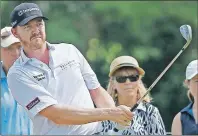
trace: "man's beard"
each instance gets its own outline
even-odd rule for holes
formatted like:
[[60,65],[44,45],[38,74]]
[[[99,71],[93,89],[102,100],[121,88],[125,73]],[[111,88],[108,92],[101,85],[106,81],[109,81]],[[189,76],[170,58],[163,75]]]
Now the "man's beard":
[[24,40],[21,39],[22,46],[23,46],[32,50],[36,50],[41,49],[44,44],[45,44],[45,40],[41,39],[38,39],[40,40],[36,42],[35,40],[34,42],[32,41],[28,42]]
[[43,39],[42,41],[36,42],[37,43],[33,42],[35,43],[30,43],[30,45],[29,45],[32,50],[36,50],[41,49],[44,43]]

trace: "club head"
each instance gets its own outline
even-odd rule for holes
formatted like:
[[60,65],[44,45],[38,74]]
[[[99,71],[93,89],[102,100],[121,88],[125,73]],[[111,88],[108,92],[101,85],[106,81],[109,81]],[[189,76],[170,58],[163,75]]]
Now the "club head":
[[183,37],[185,38],[187,42],[190,42],[192,39],[192,31],[191,26],[187,25],[183,25],[180,27],[180,31]]

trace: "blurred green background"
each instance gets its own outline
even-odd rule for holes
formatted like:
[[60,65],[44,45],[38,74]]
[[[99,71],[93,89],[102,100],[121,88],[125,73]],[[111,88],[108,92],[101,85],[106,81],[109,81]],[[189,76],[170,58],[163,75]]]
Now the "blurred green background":
[[[74,44],[82,53],[87,59],[94,71],[95,71],[102,86],[106,88],[108,80],[109,65],[114,58],[121,55],[130,55],[134,57],[138,60],[140,65],[146,72],[146,76],[142,79],[148,88],[180,50],[186,42],[179,32],[179,27],[184,24],[188,24],[191,25],[193,33],[193,39],[190,45],[176,61],[152,90],[151,94],[153,98],[153,104],[158,107],[164,121],[167,131],[171,131],[171,125],[174,115],[189,103],[188,99],[186,95],[187,89],[183,87],[183,82],[185,78],[185,69],[188,63],[194,59],[198,59],[198,53],[197,49],[198,45],[197,41],[198,19],[197,17],[198,5],[196,1],[127,1],[33,1],[40,6],[44,13],[50,20],[46,22],[47,41],[54,43],[63,42]],[[10,25],[9,14],[15,6],[23,1],[1,1],[1,28]]]

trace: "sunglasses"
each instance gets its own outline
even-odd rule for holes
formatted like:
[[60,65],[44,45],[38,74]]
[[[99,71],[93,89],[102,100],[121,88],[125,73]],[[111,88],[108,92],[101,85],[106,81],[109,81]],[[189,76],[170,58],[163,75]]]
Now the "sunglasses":
[[138,80],[139,79],[139,75],[131,75],[129,76],[118,76],[114,78],[118,83],[125,83],[128,78],[130,81],[130,82],[134,82]]

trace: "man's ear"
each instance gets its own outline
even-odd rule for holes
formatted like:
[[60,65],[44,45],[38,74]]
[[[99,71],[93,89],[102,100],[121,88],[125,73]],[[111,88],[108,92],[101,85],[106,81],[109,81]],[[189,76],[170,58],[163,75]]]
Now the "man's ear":
[[18,34],[17,33],[17,28],[12,28],[11,31],[13,35],[17,38],[19,38]]

